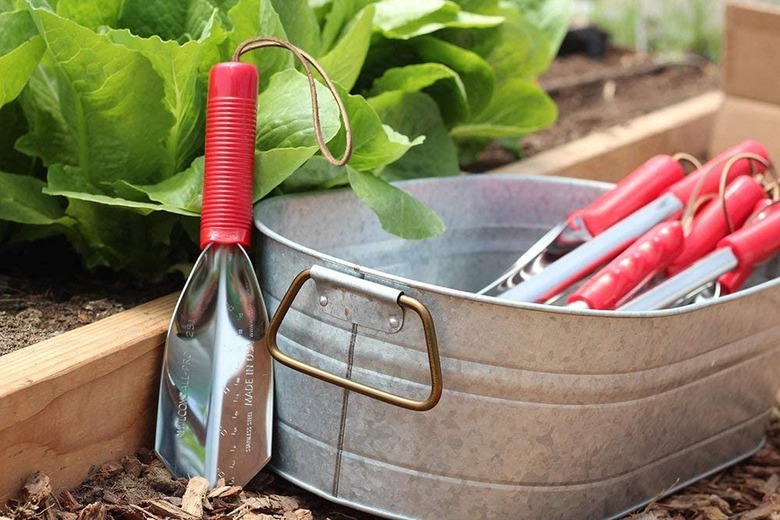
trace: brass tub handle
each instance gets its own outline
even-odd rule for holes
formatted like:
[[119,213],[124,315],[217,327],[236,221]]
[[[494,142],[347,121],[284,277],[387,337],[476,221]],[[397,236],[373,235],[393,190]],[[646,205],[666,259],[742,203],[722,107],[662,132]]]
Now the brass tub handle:
[[282,352],[278,347],[277,336],[283,321],[303,285],[312,277],[310,269],[306,269],[296,276],[281,301],[269,325],[266,337],[267,348],[274,359],[288,367],[321,380],[390,404],[403,408],[416,411],[424,411],[432,409],[440,400],[442,393],[442,385],[441,366],[434,323],[430,313],[426,306],[418,300],[403,294],[398,297],[397,305],[412,310],[417,314],[422,322],[428,357],[431,381],[431,392],[425,400],[414,400],[388,392],[336,375],[293,358]]

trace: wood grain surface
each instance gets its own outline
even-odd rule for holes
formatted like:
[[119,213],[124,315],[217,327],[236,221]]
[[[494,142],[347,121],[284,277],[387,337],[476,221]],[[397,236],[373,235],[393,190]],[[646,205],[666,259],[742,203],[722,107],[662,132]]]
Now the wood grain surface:
[[0,357],[0,504],[18,495],[27,477],[37,469],[49,475],[56,489],[76,486],[83,480],[92,466],[116,459],[141,447],[152,447],[164,340],[177,295],[169,295],[7,355]]

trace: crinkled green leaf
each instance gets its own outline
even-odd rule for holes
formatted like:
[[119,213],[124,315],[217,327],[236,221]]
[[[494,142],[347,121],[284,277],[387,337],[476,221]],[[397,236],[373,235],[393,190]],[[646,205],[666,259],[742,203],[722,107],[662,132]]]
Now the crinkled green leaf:
[[533,80],[548,67],[555,54],[551,49],[557,49],[557,45],[553,47],[550,36],[524,18],[522,14],[516,8],[506,4],[502,4],[501,12],[507,22],[500,27],[500,44],[493,49],[487,59],[493,69],[497,82],[514,79],[520,79]]
[[16,140],[22,135],[27,132],[28,126],[18,100],[5,105],[0,110],[0,151],[0,171],[20,174],[24,173],[29,174],[33,174],[36,163],[36,159],[23,154],[17,151],[15,147]]
[[163,144],[174,121],[164,104],[164,84],[148,60],[138,53],[109,41],[106,36],[99,35],[74,23],[42,10],[35,10],[33,16],[50,49],[49,59],[36,71],[25,94],[25,107],[31,131],[20,140],[18,147],[27,154],[41,156],[46,164],[60,163],[79,167],[93,186],[121,179],[137,183],[159,180],[167,155]]
[[118,23],[124,2],[124,0],[95,0],[91,1],[77,0],[58,0],[56,7],[56,12],[59,16],[73,21],[83,26],[95,31],[101,26],[116,27]]
[[415,92],[424,91],[432,96],[437,102],[448,124],[452,125],[468,119],[469,113],[467,94],[464,85],[457,73],[448,67],[437,63],[424,63],[389,69],[374,83],[370,95],[376,95],[386,92],[394,91]]
[[488,64],[476,54],[456,46],[431,37],[415,38],[414,46],[422,60],[441,63],[457,72],[466,89],[468,102],[472,114],[478,114],[489,102],[493,93],[493,86],[494,82],[493,73]]
[[[102,204],[108,206],[123,208],[144,215],[159,211],[189,216],[193,216],[192,212],[183,210],[177,207],[136,200],[95,192],[93,188],[80,169],[61,165],[53,165],[49,168],[47,178],[48,186],[42,191],[46,194],[64,196],[71,200],[77,200]],[[136,190],[137,194],[142,194],[141,190]],[[126,190],[124,194],[130,193]]]
[[444,233],[445,225],[437,215],[421,202],[406,192],[369,173],[359,172],[349,167],[349,181],[353,190],[357,195],[377,216],[384,230],[407,239],[424,239]]
[[72,199],[68,203],[67,214],[75,222],[67,236],[82,257],[86,266],[90,268],[105,266],[115,270],[127,271],[139,278],[150,279],[163,273],[172,265],[185,259],[192,251],[192,244],[187,248],[185,243],[177,242],[175,248],[171,242],[171,236],[179,217],[168,213],[157,212],[146,215],[107,205]]
[[[353,134],[353,153],[349,163],[351,167],[361,171],[374,169],[390,163],[398,159],[412,147],[423,142],[424,137],[419,137],[413,141],[383,123],[375,111],[361,95],[350,95],[339,88],[340,95],[347,109]],[[329,145],[333,149],[339,151],[344,149],[346,140],[344,130],[342,129]]]
[[27,11],[13,11],[0,14],[0,107],[15,99],[21,92],[45,51],[45,44]]
[[316,145],[308,147],[286,148],[275,148],[268,150],[256,152],[255,157],[254,192],[254,200],[256,201],[268,194],[283,182],[318,151]]
[[77,164],[79,159],[78,133],[73,131],[70,121],[66,121],[60,99],[61,84],[67,84],[67,79],[62,77],[48,52],[43,57],[37,68],[30,77],[27,87],[19,98],[20,104],[29,123],[29,131],[16,142],[16,148],[27,155],[40,157],[44,164],[58,163]]
[[129,29],[133,34],[144,37],[158,36],[166,40],[173,40],[183,42],[200,39],[209,26],[211,20],[217,9],[206,0],[125,0],[122,4],[117,27]]
[[497,12],[500,0],[452,0],[460,6],[462,10],[480,14],[495,15]]
[[[306,76],[290,68],[273,76],[267,89],[258,96],[257,139],[257,149],[262,150],[270,150],[274,148],[291,148],[315,146],[316,142],[313,126],[310,88]],[[317,82],[317,92],[319,103],[319,116],[322,130],[326,142],[335,135],[340,126],[337,106],[330,93],[325,87]]]
[[293,193],[310,191],[322,189],[328,189],[349,184],[347,168],[335,166],[329,162],[323,156],[315,156],[308,160],[281,184],[281,188],[284,193]]
[[[114,42],[138,52],[148,59],[156,71],[164,81],[165,94],[164,98],[165,106],[175,119],[165,140],[167,160],[163,174],[167,177],[183,169],[203,148],[206,102],[205,85],[199,80],[204,68],[204,62],[219,60],[218,46],[225,38],[224,32],[217,26],[214,31],[208,30],[202,40],[188,42],[183,45],[173,41],[163,41],[158,37],[142,38],[134,35],[126,30],[109,32],[108,37]],[[211,15],[210,28],[216,21],[216,11]]]
[[[228,14],[233,26],[233,30],[229,35],[225,45],[230,55],[241,43],[250,38],[262,35],[267,36],[273,36],[286,40],[287,36],[281,21],[272,4],[271,0],[241,0],[229,10]],[[294,59],[291,53],[285,49],[271,48],[265,48],[247,53],[242,57],[242,61],[254,64],[258,69],[261,90],[265,88],[274,74],[280,71],[292,68],[294,63]]]
[[368,6],[360,15],[347,29],[344,35],[336,44],[331,51],[318,60],[330,76],[332,80],[346,89],[352,89],[359,75],[369,48],[372,33],[374,10],[373,6]]
[[449,136],[436,104],[430,97],[424,94],[398,91],[392,91],[367,99],[384,123],[398,130],[411,139],[416,139],[424,135],[425,140],[422,144],[413,147],[401,158],[382,169],[381,176],[388,180],[412,179],[414,178],[456,175],[460,172],[459,168],[457,152],[454,144]]
[[499,17],[488,16],[462,11],[456,3],[446,0],[380,0],[376,5],[375,25],[382,31],[385,36],[392,38],[407,39],[426,34],[448,27],[468,28],[485,27],[494,27],[502,23],[503,19]]
[[[477,54],[452,44],[430,36],[422,36],[403,42],[392,40],[380,40],[370,49],[365,68],[366,75],[360,81],[373,80],[380,76],[382,72],[391,68],[424,63],[439,63],[456,72],[466,91],[471,115],[477,114],[487,106],[493,93],[494,81],[493,73],[488,63]],[[373,78],[369,77],[373,74],[377,75]]]
[[279,17],[287,35],[288,41],[308,52],[313,55],[319,55],[321,43],[320,30],[319,25],[313,11],[309,6],[307,0],[271,0],[273,6]]
[[130,187],[141,192],[151,200],[161,204],[166,208],[178,208],[178,213],[196,215],[200,214],[202,202],[204,156],[195,159],[188,168],[154,185],[127,185]]
[[43,193],[44,182],[33,177],[8,173],[0,172],[0,220],[10,221],[24,224],[41,225],[49,225],[65,222],[63,209],[60,199]]
[[507,137],[517,137],[543,128],[553,123],[557,116],[557,109],[555,104],[545,92],[536,84],[521,80],[509,80],[499,86],[489,107],[477,117],[465,124],[454,128],[450,132],[453,137],[460,140],[467,139],[495,139]]
[[376,1],[374,0],[340,0],[331,4],[329,11],[326,13],[321,33],[321,53],[324,54],[331,50],[336,41],[348,25],[362,9]]
[[548,42],[548,60],[552,60],[555,56],[568,27],[568,23],[571,9],[571,0],[508,0],[509,4],[514,4],[521,15],[532,26],[539,29],[546,35]]

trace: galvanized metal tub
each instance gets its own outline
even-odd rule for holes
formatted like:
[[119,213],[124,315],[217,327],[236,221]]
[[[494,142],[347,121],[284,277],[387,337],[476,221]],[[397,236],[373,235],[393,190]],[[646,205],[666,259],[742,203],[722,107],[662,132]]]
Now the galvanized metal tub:
[[[383,516],[405,518],[602,518],[618,515],[751,454],[760,447],[780,376],[780,281],[775,280],[776,262],[760,272],[751,288],[717,301],[673,310],[632,313],[575,310],[500,300],[473,294],[512,263],[519,253],[572,209],[587,204],[610,185],[602,183],[541,177],[483,175],[398,183],[436,211],[448,225],[445,235],[420,242],[402,240],[383,231],[373,214],[348,191],[274,198],[258,204],[254,213],[260,236],[256,265],[270,313],[274,312],[298,272],[315,265],[349,275],[358,287],[366,280],[397,290],[422,302],[430,311],[438,339],[444,390],[440,402],[428,412],[409,411],[332,385],[276,364],[276,421],[272,468],[284,477],[326,498]],[[429,364],[421,321],[407,310],[399,331],[387,334],[387,316],[371,308],[358,326],[348,317],[328,314],[320,304],[329,287],[323,282],[304,284],[281,326],[279,348],[292,356],[342,376],[421,400],[430,392]],[[336,287],[348,299],[352,288]]]

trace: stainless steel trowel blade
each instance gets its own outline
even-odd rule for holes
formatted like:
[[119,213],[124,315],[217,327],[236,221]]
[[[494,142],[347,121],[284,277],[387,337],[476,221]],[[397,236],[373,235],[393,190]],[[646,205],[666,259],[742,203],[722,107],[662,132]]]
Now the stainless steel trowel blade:
[[245,485],[270,460],[271,448],[273,389],[272,380],[272,362],[264,343],[267,315],[257,280],[250,261],[242,246],[211,244],[201,254],[179,299],[167,336],[160,390],[155,448],[159,456],[174,474],[180,477],[204,476],[213,486],[219,478],[238,485]]

